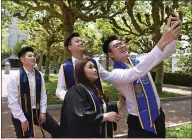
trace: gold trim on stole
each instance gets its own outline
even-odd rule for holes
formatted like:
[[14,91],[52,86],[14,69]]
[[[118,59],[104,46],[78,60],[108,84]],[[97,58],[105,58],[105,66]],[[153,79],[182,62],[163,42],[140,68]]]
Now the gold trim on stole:
[[[140,81],[143,89],[143,93],[144,92],[147,103],[149,115],[150,121],[150,127],[154,126],[155,132],[157,134],[156,130],[156,126],[155,125],[152,121],[151,117],[151,113],[148,100],[145,90],[143,84],[141,80],[141,78],[139,78]],[[129,63],[130,62],[132,66],[133,68],[134,66],[132,62],[128,56]],[[148,76],[148,72],[147,74],[148,78],[149,78],[149,81],[151,84],[150,80],[149,76]],[[135,95],[135,99],[136,101],[136,97]],[[132,85],[133,87],[133,82]],[[141,119],[140,122],[141,124]],[[153,89],[153,87],[151,88]],[[153,90],[153,91],[154,91],[155,90]],[[138,105],[137,106],[138,108]],[[137,108],[137,110],[138,110],[138,109]],[[140,115],[139,116],[140,118]]]
[[[147,103],[148,110],[150,121],[150,127],[154,126],[153,125],[151,117],[151,114],[148,100],[144,87],[142,82],[140,78],[139,79],[143,90]],[[129,57],[128,59],[132,67],[134,67],[134,66],[131,60],[130,59]]]
[[[137,102],[136,99],[135,93],[133,92],[135,92],[133,82],[130,84],[132,85],[132,89],[134,97],[134,99],[136,106],[137,112],[139,119],[142,129],[144,129],[144,128],[140,115]],[[128,67],[132,67],[126,63],[125,63]]]
[[[36,92],[37,94],[36,89],[36,73],[35,72],[37,71],[34,71],[35,85],[35,97],[36,111],[36,117],[38,121],[38,124],[42,134],[42,137],[44,135],[42,129],[42,127],[39,123],[39,119],[37,113],[38,115],[37,110],[38,109],[40,109],[40,104],[36,102]],[[41,90],[40,94],[42,94],[42,82],[41,84]],[[42,81],[42,77],[40,73],[41,78],[41,82]],[[40,98],[40,102],[41,104],[41,100]]]
[[[19,99],[21,108],[22,109],[21,97],[21,93],[20,90],[21,92],[20,85],[20,70],[19,70],[18,83],[19,83],[18,88],[18,94],[20,97],[20,101]],[[22,131],[24,137],[25,133],[22,129]]]
[[[100,74],[99,70],[97,71],[98,73],[98,77],[100,81],[101,86],[101,90],[103,93],[104,94],[103,86],[102,86]],[[107,120],[105,123],[105,136],[107,139],[107,133],[108,135],[107,128]],[[97,62],[95,60],[97,68],[98,70]],[[113,135],[113,130],[112,132],[112,137]],[[113,124],[112,125],[113,127]]]
[[92,96],[88,89],[83,85],[82,84],[78,84],[85,88],[91,97],[94,105],[95,110],[93,111],[97,112],[96,105]]
[[[153,91],[153,93],[154,91],[155,93],[154,88],[152,84],[151,77],[152,79],[151,75],[150,77],[148,72],[147,75],[149,79],[149,81],[152,87]],[[160,114],[160,109],[158,108],[158,104],[157,104],[157,108],[159,112],[159,116]],[[154,92],[154,95],[157,103],[157,101],[155,94]],[[158,95],[158,94],[157,93],[157,95]]]
[[29,82],[29,78],[25,68],[23,69],[25,70],[28,80],[29,87],[30,97],[31,106],[32,118],[32,127],[33,129],[34,137],[36,137],[34,127],[34,123],[33,112],[31,98],[31,91]]

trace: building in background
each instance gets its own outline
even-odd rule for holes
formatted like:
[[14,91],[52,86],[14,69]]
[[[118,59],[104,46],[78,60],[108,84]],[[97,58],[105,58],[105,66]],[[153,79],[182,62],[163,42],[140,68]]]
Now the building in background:
[[[11,23],[8,28],[8,36],[5,43],[6,43],[7,46],[11,48],[12,51],[14,47],[18,41],[26,40],[28,37],[28,32],[26,31],[21,31],[17,25],[18,21],[18,18],[16,17],[12,17],[11,19]],[[20,62],[17,56],[16,56],[12,53],[10,56],[4,59],[2,59],[2,65],[6,64],[5,63],[5,62],[9,62],[12,68],[19,67],[19,64]]]

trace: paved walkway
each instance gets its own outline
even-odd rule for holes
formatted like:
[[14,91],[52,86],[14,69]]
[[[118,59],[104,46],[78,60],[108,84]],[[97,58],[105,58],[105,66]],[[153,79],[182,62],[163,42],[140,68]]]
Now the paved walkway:
[[[192,120],[191,113],[191,99],[188,100],[176,101],[161,102],[161,105],[165,113],[166,117],[166,126],[169,126],[175,124],[191,121]],[[1,133],[2,137],[16,137],[15,134],[13,126],[11,120],[11,116],[10,109],[8,109],[7,104],[7,98],[5,97],[3,98],[2,99],[2,109],[1,114],[2,118],[1,129]],[[122,118],[118,125],[118,130],[113,134],[116,134],[114,135],[127,133],[127,113],[125,109],[121,111]],[[48,110],[48,111],[56,120],[59,124],[60,118],[60,109],[56,110]],[[46,132],[46,137],[50,137],[51,136],[47,133]],[[37,134],[40,135],[39,131]],[[37,130],[37,127],[36,128]]]
[[[169,126],[175,124],[186,122],[188,122],[192,120],[191,113],[191,99],[187,99],[189,100],[170,101],[163,101],[161,102],[161,106],[163,109],[165,113],[166,117],[166,126]],[[13,126],[11,120],[11,115],[10,110],[7,105],[7,95],[6,86],[8,75],[5,75],[3,70],[2,75],[2,96],[1,109],[2,107],[1,114],[2,119],[1,122],[1,137],[7,137],[11,138],[16,137],[15,134]],[[127,133],[127,113],[125,109],[123,109],[121,113],[122,117],[118,125],[118,129],[115,133],[116,135],[118,134],[122,134]],[[48,111],[56,120],[59,124],[60,118],[60,109],[56,110],[48,110]],[[191,91],[184,90],[182,91],[187,92],[186,95],[190,93],[191,95]],[[45,137],[50,137],[50,134],[46,133]],[[11,71],[10,75],[11,74],[15,74],[16,73],[15,71]],[[40,134],[37,130],[37,135],[41,135]],[[36,126],[35,129],[36,129],[38,128]]]

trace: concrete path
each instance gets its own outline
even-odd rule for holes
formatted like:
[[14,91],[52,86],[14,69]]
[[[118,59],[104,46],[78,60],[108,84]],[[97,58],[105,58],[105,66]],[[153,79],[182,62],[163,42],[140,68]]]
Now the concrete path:
[[[166,117],[166,126],[169,126],[175,124],[186,122],[188,122],[192,120],[191,113],[191,99],[186,100],[178,101],[161,102],[161,105],[165,113]],[[10,110],[7,106],[7,98],[5,97],[3,98],[2,99],[2,104],[1,102],[2,108],[1,114],[2,120],[1,127],[1,133],[2,137],[16,137],[15,134],[13,126],[11,120],[11,115]],[[127,113],[125,109],[121,111],[122,118],[118,125],[118,130],[114,133],[115,135],[119,134],[123,134],[127,133]],[[56,120],[59,124],[60,118],[60,109],[55,110],[51,110],[49,109],[48,111]],[[46,137],[50,137],[50,136],[47,132]],[[39,134],[41,133],[37,132],[38,135],[41,135]],[[36,128],[37,130],[37,127]]]

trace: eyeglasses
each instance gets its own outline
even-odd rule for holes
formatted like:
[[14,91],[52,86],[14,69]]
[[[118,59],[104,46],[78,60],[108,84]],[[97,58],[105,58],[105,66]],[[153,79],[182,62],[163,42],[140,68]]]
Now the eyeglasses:
[[110,47],[109,50],[111,50],[113,48],[119,48],[123,45],[125,45],[127,44],[123,41],[121,41],[117,43]]
[[75,43],[80,43],[85,44],[85,40],[81,39],[77,39],[76,41],[75,39]]

